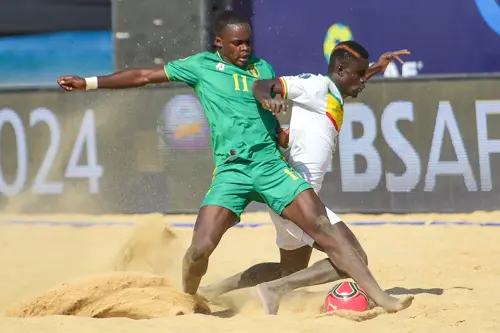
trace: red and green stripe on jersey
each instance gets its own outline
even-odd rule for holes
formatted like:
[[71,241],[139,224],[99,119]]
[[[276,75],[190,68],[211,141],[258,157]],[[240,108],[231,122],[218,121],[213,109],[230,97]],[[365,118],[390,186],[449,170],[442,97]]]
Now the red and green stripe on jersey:
[[343,107],[343,103],[341,102],[340,98],[335,95],[330,89],[328,89],[326,105],[326,116],[331,120],[338,134],[342,126],[344,113]]

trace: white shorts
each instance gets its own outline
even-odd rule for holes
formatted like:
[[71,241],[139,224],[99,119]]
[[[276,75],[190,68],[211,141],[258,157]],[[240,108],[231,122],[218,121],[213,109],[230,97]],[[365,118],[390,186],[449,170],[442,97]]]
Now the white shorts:
[[[283,218],[270,209],[270,217],[274,224],[276,229],[276,242],[279,248],[285,250],[294,250],[307,245],[312,247],[314,243],[313,239],[299,227],[294,223],[288,220]],[[328,218],[331,224],[339,223],[342,220],[333,212],[330,209],[326,208]]]

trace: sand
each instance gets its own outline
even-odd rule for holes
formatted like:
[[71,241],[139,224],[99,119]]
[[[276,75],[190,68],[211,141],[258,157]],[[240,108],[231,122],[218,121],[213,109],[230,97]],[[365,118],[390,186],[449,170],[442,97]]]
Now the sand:
[[[495,292],[500,274],[500,227],[420,225],[351,226],[368,253],[372,271],[382,286],[394,295],[412,294],[416,297],[411,307],[397,314],[386,314],[376,308],[361,318],[344,314],[345,318],[320,314],[322,302],[331,285],[324,285],[295,291],[285,298],[277,316],[265,316],[253,289],[241,290],[225,295],[226,306],[208,304],[180,293],[181,258],[191,238],[191,228],[165,228],[165,222],[195,221],[193,216],[164,216],[154,214],[150,215],[102,216],[0,216],[0,332],[131,332],[222,332],[254,333],[263,328],[272,332],[388,332],[500,332],[500,296]],[[208,284],[235,273],[257,262],[278,260],[273,228],[265,226],[257,228],[234,228],[229,231],[211,258],[209,270],[201,284]],[[500,222],[500,213],[477,213],[473,214],[447,215],[344,215],[345,221],[453,221]],[[12,220],[57,220],[137,222],[138,226],[116,225],[100,225],[89,227],[34,225],[17,225],[5,223]],[[266,213],[254,213],[243,216],[243,222],[270,221]],[[314,252],[313,260],[324,258],[322,253]],[[213,314],[204,314],[207,304]]]

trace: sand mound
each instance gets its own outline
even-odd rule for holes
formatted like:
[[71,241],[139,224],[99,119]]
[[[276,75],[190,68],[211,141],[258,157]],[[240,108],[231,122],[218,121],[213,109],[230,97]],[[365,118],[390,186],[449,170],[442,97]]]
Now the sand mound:
[[360,312],[345,310],[340,310],[324,313],[323,313],[317,317],[331,316],[335,316],[354,321],[359,322],[369,320],[383,314],[388,314],[384,309],[380,307],[376,307],[366,311]]
[[11,317],[29,317],[55,315],[71,315],[100,318],[113,317],[125,317],[133,319],[141,319],[171,316],[194,313],[209,313],[210,309],[202,300],[192,297],[174,289],[171,283],[166,278],[147,274],[131,273],[111,273],[111,274],[87,277],[74,280],[63,284],[35,298],[7,311],[7,315]]
[[139,222],[133,229],[130,237],[121,248],[116,257],[113,267],[115,271],[138,271],[162,275],[168,270],[175,271],[183,254],[183,249],[174,232],[168,228],[159,214],[152,214],[147,220]]

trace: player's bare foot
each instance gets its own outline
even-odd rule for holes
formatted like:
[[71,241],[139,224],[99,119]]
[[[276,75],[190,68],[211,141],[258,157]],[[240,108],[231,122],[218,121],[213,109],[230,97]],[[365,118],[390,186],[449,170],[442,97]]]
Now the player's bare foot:
[[403,310],[407,308],[411,305],[414,298],[414,296],[408,295],[401,298],[390,297],[391,299],[385,304],[381,305],[386,311],[390,313],[394,313]]
[[256,286],[255,288],[263,306],[264,310],[266,314],[277,315],[279,307],[282,296],[280,293],[270,287],[268,283],[264,283]]

